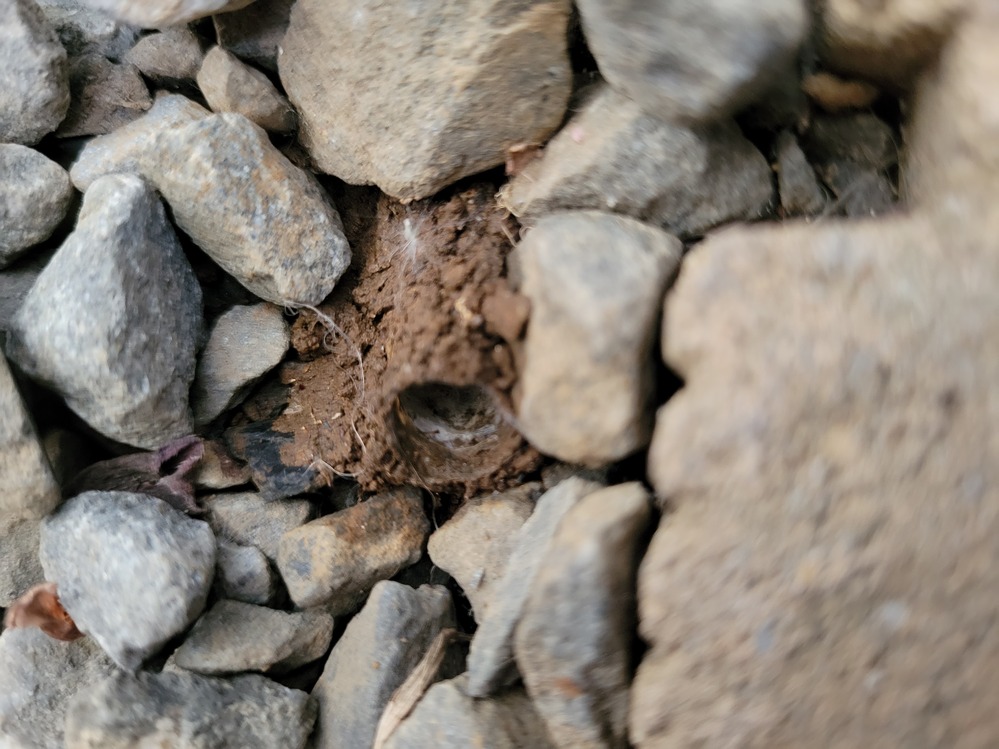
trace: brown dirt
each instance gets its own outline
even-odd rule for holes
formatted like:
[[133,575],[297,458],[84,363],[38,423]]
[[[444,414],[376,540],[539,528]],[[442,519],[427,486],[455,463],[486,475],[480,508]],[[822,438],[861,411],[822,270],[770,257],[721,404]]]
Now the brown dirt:
[[540,462],[540,456],[523,441],[513,424],[510,392],[516,377],[510,338],[520,335],[527,310],[506,284],[506,256],[516,240],[517,223],[495,204],[493,185],[477,185],[444,197],[404,205],[371,189],[347,188],[336,198],[355,257],[351,270],[317,312],[304,308],[292,328],[292,344],[300,359],[285,364],[280,378],[291,386],[289,406],[273,428],[296,436],[281,452],[282,460],[291,465],[315,465],[331,480],[338,475],[354,476],[366,491],[404,483],[466,495],[519,483]]

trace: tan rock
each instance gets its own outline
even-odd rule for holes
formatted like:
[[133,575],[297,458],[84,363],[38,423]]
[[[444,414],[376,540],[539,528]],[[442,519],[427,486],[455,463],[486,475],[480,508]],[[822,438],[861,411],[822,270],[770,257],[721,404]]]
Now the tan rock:
[[266,130],[276,132],[289,132],[295,128],[297,120],[296,113],[286,98],[281,95],[265,75],[249,66],[221,47],[215,46],[207,53],[197,75],[198,85],[210,107],[216,112],[237,112]]

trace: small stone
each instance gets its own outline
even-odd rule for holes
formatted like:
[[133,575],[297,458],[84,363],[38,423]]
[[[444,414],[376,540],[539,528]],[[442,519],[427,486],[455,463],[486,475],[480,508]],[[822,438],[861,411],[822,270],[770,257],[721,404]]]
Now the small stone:
[[612,86],[664,119],[711,122],[732,114],[758,96],[791,62],[808,32],[810,13],[803,0],[648,0],[638,3],[608,3],[601,0],[580,0],[578,7],[587,43],[602,73]]
[[29,588],[45,581],[39,557],[40,520],[36,519],[0,521],[0,590],[0,608],[8,607]]
[[136,26],[122,23],[102,12],[91,9],[85,3],[74,0],[38,0],[38,4],[46,19],[56,32],[69,57],[74,58],[90,54],[99,54],[115,62],[120,61],[135,43],[140,31]]
[[232,457],[223,443],[213,440],[203,440],[204,453],[201,460],[192,473],[191,479],[198,488],[215,490],[232,488],[246,484],[250,481],[250,471],[248,466],[239,462]]
[[275,598],[277,591],[277,580],[266,557],[257,547],[237,544],[220,537],[217,541],[217,558],[214,585],[219,597],[253,604],[266,605]]
[[872,84],[859,80],[847,80],[826,71],[821,71],[812,74],[803,79],[801,85],[803,92],[807,94],[810,100],[827,112],[834,114],[852,109],[865,109],[873,105],[880,95],[880,90]]
[[[371,0],[301,0],[294,5],[279,59],[280,78],[302,121],[300,138],[320,169],[353,184],[375,184],[391,196],[406,200],[423,198],[460,179],[504,163],[507,148],[520,143],[543,143],[561,123],[570,94],[572,76],[566,49],[570,4],[567,0],[543,0],[521,5],[494,0],[402,7]],[[372,44],[372,39],[392,40],[390,45]]]
[[538,501],[535,511],[515,535],[512,551],[504,574],[495,588],[489,611],[489,616],[480,622],[469,650],[467,694],[477,698],[487,697],[516,680],[517,673],[513,650],[514,631],[522,615],[532,584],[540,572],[545,556],[560,523],[567,512],[584,497],[602,487],[598,484],[571,477],[544,494]]
[[216,112],[236,112],[268,131],[283,133],[293,131],[297,122],[297,116],[289,101],[279,92],[265,75],[242,62],[222,47],[216,46],[208,52],[197,76],[197,83],[210,107]]
[[31,148],[15,144],[0,144],[0,268],[7,265],[25,250],[48,238],[66,215],[73,195],[68,175],[62,167]]
[[567,512],[547,550],[516,630],[514,647],[517,663],[527,689],[555,744],[567,747],[627,747],[628,692],[631,679],[631,646],[637,621],[635,609],[636,576],[643,536],[649,527],[651,512],[650,496],[638,482],[603,488],[586,497]]
[[333,648],[324,670],[312,693],[319,706],[319,715],[313,740],[315,749],[337,749],[341,747],[367,747],[372,745],[381,714],[392,695],[419,662],[439,632],[455,625],[452,601],[447,589],[437,586],[423,586],[417,590],[388,580],[375,585],[365,606],[348,624],[342,637]]
[[154,149],[142,155],[143,170],[171,206],[175,221],[210,257],[254,294],[277,305],[321,303],[350,264],[350,252],[338,213],[313,177],[288,161],[269,141],[264,131],[240,115],[227,113],[204,118],[183,126],[157,132]]
[[254,0],[177,0],[173,2],[165,3],[160,0],[83,0],[87,5],[123,21],[143,27],[160,29],[181,24],[218,13],[222,13],[244,7]]
[[604,485],[608,484],[608,467],[594,468],[589,468],[582,466],[565,463],[557,462],[543,468],[541,472],[541,480],[543,491],[547,491],[567,479],[573,477],[578,477],[582,479]]
[[277,565],[295,604],[301,608],[323,605],[335,615],[354,609],[358,601],[376,582],[390,578],[403,568],[418,561],[430,529],[429,521],[424,513],[422,494],[416,489],[405,487],[384,492],[356,505],[320,518],[286,533],[281,539]]
[[156,97],[152,106],[143,116],[111,133],[89,141],[70,170],[70,178],[77,189],[84,191],[98,178],[110,174],[124,173],[142,175],[139,160],[142,154],[150,148],[158,132],[175,128],[211,114],[205,109],[182,95],[160,93]]
[[204,498],[207,520],[217,535],[243,545],[255,546],[272,562],[277,560],[282,535],[305,524],[315,516],[315,509],[310,501],[303,499],[295,500],[267,501],[254,491],[213,495]]
[[467,695],[467,675],[432,685],[410,715],[400,725],[385,744],[385,749],[423,749],[430,746],[439,749],[466,749],[471,746],[480,749],[543,749],[554,746],[546,732],[545,727],[530,700],[522,689],[511,689],[487,700],[473,699]]
[[92,639],[83,638],[70,643],[57,641],[34,627],[6,630],[0,633],[0,745],[6,749],[64,749],[63,725],[69,703],[78,692],[87,692],[91,685],[116,671],[114,665]]
[[463,504],[448,521],[431,535],[428,544],[428,552],[434,564],[448,573],[458,582],[473,608],[476,620],[481,622],[488,614],[489,603],[496,584],[501,579],[511,553],[516,533],[532,513],[541,488],[539,484],[531,483],[506,492],[476,498]]
[[290,343],[289,328],[280,309],[267,303],[251,306],[235,306],[217,319],[210,333],[207,345],[201,354],[192,392],[192,406],[196,425],[201,426],[209,423],[230,408],[238,404],[256,382],[281,361]]
[[176,665],[181,668],[208,675],[222,675],[250,671],[270,673],[283,673],[316,660],[325,654],[331,642],[334,620],[330,614],[317,609],[291,613],[231,600],[221,600],[203,614],[174,655]]
[[116,663],[132,672],[171,638],[186,629],[202,611],[214,576],[216,545],[214,534],[206,523],[189,518],[158,499],[135,493],[89,491],[69,500],[42,524],[40,556],[46,579],[56,583],[61,602],[80,630],[94,638]]
[[0,143],[16,143],[32,145],[56,128],[65,116],[70,103],[67,55],[55,32],[33,0],[0,0],[0,39],[4,40],[0,48]]
[[129,63],[115,64],[98,54],[92,54],[70,60],[69,73],[71,103],[66,117],[56,131],[56,136],[65,138],[109,133],[141,117],[152,105],[153,101],[145,84],[137,69]]
[[798,216],[816,216],[822,213],[826,205],[826,197],[813,170],[792,133],[786,130],[778,137],[776,145],[777,171],[780,200],[785,217]]
[[233,12],[212,16],[219,45],[250,63],[276,72],[278,68],[278,49],[287,29],[294,0],[257,0],[244,8]]
[[522,292],[531,302],[531,318],[527,330],[520,384],[521,392],[518,415],[521,431],[534,447],[565,461],[596,466],[616,461],[645,446],[651,436],[651,410],[655,374],[653,354],[665,292],[679,265],[683,245],[677,239],[660,230],[625,217],[596,212],[566,212],[543,217],[516,249]]
[[580,112],[547,144],[540,159],[530,164],[500,191],[500,202],[517,216],[524,216],[529,224],[543,214],[568,209],[595,209],[624,214],[655,224],[685,237],[702,235],[715,226],[734,220],[753,220],[766,214],[772,199],[772,175],[764,157],[742,134],[732,121],[721,122],[711,127],[692,129],[643,113],[636,102],[604,85],[593,90]]
[[191,749],[304,749],[316,717],[315,702],[304,692],[284,687],[260,675],[250,674],[223,680],[185,672],[159,673],[142,672],[136,676],[117,674],[79,693],[70,705],[65,723],[66,749],[127,749],[135,747],[171,747]]
[[201,329],[201,290],[156,195],[145,183],[135,177],[119,175],[100,179],[87,191],[76,227],[45,268],[18,311],[8,343],[8,353],[24,371],[58,391],[74,411],[102,434],[127,444],[152,450],[192,431],[187,395],[195,373],[195,352]]
[[295,434],[274,429],[274,419],[270,419],[229,429],[225,433],[225,441],[234,456],[247,464],[253,482],[264,499],[276,500],[311,492],[328,485],[328,481],[315,462],[306,463],[300,453],[293,453],[291,460],[287,458],[284,448],[295,443]]
[[177,26],[144,37],[125,55],[125,60],[133,65],[147,78],[160,85],[174,86],[194,80],[205,56],[198,38],[187,26]]

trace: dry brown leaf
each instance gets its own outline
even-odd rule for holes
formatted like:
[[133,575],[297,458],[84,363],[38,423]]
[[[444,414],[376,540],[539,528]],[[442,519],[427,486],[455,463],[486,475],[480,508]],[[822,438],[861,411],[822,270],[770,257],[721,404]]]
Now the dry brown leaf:
[[21,595],[8,609],[4,618],[4,626],[11,629],[37,626],[46,634],[55,639],[67,642],[71,642],[83,636],[68,613],[59,601],[56,583],[46,582],[34,586]]
[[801,88],[808,97],[824,110],[832,114],[851,109],[863,109],[873,104],[880,94],[879,89],[871,84],[861,81],[844,79],[827,72],[819,72],[808,76],[803,80]]

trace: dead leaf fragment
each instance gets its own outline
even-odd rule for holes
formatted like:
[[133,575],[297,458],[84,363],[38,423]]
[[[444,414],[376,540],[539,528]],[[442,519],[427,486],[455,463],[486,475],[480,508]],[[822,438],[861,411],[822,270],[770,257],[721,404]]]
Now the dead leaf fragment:
[[869,107],[880,95],[879,89],[871,84],[861,81],[844,79],[827,72],[820,72],[807,76],[802,82],[802,90],[815,104],[827,112],[835,114],[842,111]]
[[83,636],[68,613],[59,601],[56,583],[47,582],[36,585],[29,589],[10,605],[4,617],[4,626],[9,629],[33,627],[37,627],[52,638],[62,641],[71,642]]

